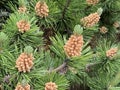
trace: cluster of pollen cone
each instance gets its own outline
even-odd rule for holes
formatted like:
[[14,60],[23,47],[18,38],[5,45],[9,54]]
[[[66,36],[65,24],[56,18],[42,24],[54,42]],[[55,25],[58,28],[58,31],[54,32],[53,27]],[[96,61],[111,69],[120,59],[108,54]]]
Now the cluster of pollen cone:
[[104,26],[103,25],[100,29],[100,32],[104,34],[108,32],[108,29]]
[[88,16],[85,17],[81,19],[81,21],[84,27],[91,27],[98,23],[100,19],[100,15],[96,12],[97,13],[93,13]]
[[31,85],[27,84],[24,86],[20,84],[18,84],[15,89],[16,90],[30,90],[30,86]]
[[58,87],[55,83],[51,82],[49,82],[45,84],[45,90],[59,90],[57,89]]
[[25,13],[27,10],[28,9],[24,6],[20,6],[18,9],[18,12],[21,13]]
[[87,4],[91,5],[95,5],[95,4],[99,3],[99,0],[86,0]]
[[81,55],[81,53],[84,41],[83,40],[83,36],[81,35],[74,34],[72,35],[71,36],[67,42],[64,46],[64,50],[68,57],[79,56]]
[[44,2],[39,2],[41,1],[37,2],[36,6],[35,7],[36,14],[41,17],[45,17],[48,16],[49,10],[47,4]]
[[114,22],[113,26],[116,28],[120,27],[120,26],[119,22],[115,21],[117,22]]
[[110,58],[114,57],[116,54],[118,50],[118,48],[112,48],[107,51],[106,52],[106,56]]
[[33,62],[34,58],[32,54],[23,53],[22,52],[16,61],[16,69],[17,67],[19,72],[25,72],[23,73],[27,72],[30,72],[30,70],[32,67],[34,63]]
[[19,30],[19,31],[23,33],[29,30],[30,30],[30,24],[25,20],[21,20],[17,22],[17,27]]

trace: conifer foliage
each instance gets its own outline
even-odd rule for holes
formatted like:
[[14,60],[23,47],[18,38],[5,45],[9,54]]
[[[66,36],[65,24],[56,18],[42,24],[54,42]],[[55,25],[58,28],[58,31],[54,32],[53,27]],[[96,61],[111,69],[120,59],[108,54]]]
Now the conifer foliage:
[[[120,0],[18,0],[17,5],[12,2],[7,3],[12,12],[10,14],[8,19],[4,23],[0,32],[0,90],[119,90],[120,88],[120,53],[119,34],[120,36]],[[48,47],[46,50],[46,46]]]

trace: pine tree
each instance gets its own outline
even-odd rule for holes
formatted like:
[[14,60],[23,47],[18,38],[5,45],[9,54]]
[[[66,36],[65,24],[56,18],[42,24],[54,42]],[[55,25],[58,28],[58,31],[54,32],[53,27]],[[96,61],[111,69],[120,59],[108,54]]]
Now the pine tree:
[[119,39],[117,38],[120,34],[119,30],[120,26],[120,0],[18,0],[17,5],[10,1],[7,5],[11,8],[11,12],[9,15],[9,17],[4,24],[0,33],[0,90],[120,90],[120,68],[119,70],[120,63],[120,48]]

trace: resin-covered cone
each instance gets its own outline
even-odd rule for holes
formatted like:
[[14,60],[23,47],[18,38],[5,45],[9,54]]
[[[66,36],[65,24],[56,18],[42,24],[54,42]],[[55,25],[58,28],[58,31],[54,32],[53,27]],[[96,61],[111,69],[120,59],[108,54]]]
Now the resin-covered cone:
[[83,36],[81,35],[74,35],[76,34],[72,35],[71,36],[67,42],[64,46],[64,50],[68,57],[79,56],[81,55],[81,53],[84,41],[83,40]]
[[41,1],[37,2],[36,6],[35,7],[36,14],[41,17],[47,17],[48,15],[49,10],[47,4],[44,2],[39,2]]
[[108,29],[104,26],[103,25],[100,29],[100,31],[103,35],[104,34],[108,32]]
[[116,54],[118,50],[118,48],[112,48],[106,51],[106,56],[110,58],[114,57]]
[[94,13],[90,14],[90,15],[85,17],[81,19],[81,21],[84,27],[91,27],[98,23],[100,19],[100,15],[97,13]]
[[23,86],[20,84],[18,84],[15,89],[16,90],[30,90],[30,85],[28,84],[24,86]]
[[99,3],[99,0],[86,0],[87,4],[91,5],[95,5],[95,4]]
[[25,20],[21,20],[17,22],[17,26],[20,32],[24,33],[25,32],[29,30],[30,30],[30,24]]
[[23,73],[27,72],[30,72],[30,70],[32,67],[34,63],[33,62],[34,58],[32,54],[21,53],[17,60],[16,61],[16,69],[17,67],[19,72],[25,72]]
[[58,87],[55,83],[51,82],[49,82],[45,84],[45,90],[59,90],[57,89]]

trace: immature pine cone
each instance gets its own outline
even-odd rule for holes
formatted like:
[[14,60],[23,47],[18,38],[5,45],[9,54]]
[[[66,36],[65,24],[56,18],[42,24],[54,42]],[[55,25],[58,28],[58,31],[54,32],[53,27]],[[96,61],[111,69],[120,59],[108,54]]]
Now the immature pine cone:
[[111,58],[116,55],[116,54],[118,50],[118,48],[112,48],[107,51],[106,52],[106,56],[110,58]]
[[51,82],[49,82],[45,84],[45,90],[59,90],[57,89],[58,87],[55,83]]
[[120,26],[119,22],[114,22],[113,26],[116,28],[120,27]]
[[48,8],[47,4],[44,2],[39,2],[41,1],[37,2],[36,6],[35,7],[36,14],[41,17],[45,17],[48,16],[49,9]]
[[19,20],[21,21],[17,22],[17,26],[20,32],[24,33],[25,32],[29,30],[30,30],[30,25],[27,21],[23,20]]
[[31,67],[32,69],[33,63],[34,58],[32,54],[21,53],[17,60],[16,61],[16,67],[17,67],[19,72],[25,72],[23,73],[27,72],[30,72]]
[[95,4],[99,3],[99,0],[86,0],[87,4],[91,5],[95,5]]
[[16,90],[30,90],[30,85],[28,84],[24,86],[23,86],[19,84],[18,84],[15,89]]
[[22,6],[18,8],[18,12],[23,13],[25,13],[27,10],[28,9],[24,6]]
[[64,46],[64,50],[67,55],[67,56],[71,57],[76,56],[80,56],[81,54],[82,49],[84,41],[83,40],[83,36],[81,35],[71,35],[71,36],[67,42]]
[[97,13],[94,13],[90,14],[90,15],[85,17],[81,19],[81,21],[84,27],[91,27],[98,23],[100,18],[99,14]]
[[100,32],[103,34],[107,33],[108,29],[104,26],[103,25],[100,29]]

